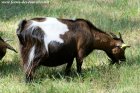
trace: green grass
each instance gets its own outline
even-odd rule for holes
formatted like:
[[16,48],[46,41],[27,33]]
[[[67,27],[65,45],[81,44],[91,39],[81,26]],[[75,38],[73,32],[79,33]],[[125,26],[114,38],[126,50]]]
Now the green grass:
[[[86,58],[84,60],[83,66],[82,75],[78,75],[76,72],[75,61],[72,67],[72,72],[70,76],[65,76],[64,73],[65,65],[53,68],[45,67],[40,67],[37,71],[35,75],[35,80],[30,84],[26,84],[24,81],[24,75],[20,60],[20,55],[8,50],[6,55],[0,62],[0,93],[139,93],[140,91],[140,20],[139,16],[140,12],[140,1],[138,0],[78,0],[49,0],[44,4],[2,4],[0,0],[0,36],[7,39],[14,40],[8,42],[18,50],[18,40],[16,36],[16,29],[18,24],[20,20],[25,19],[29,19],[35,17],[42,17],[47,16],[63,18],[82,18],[90,20],[94,25],[100,28],[105,31],[111,31],[117,34],[120,32],[123,34],[124,41],[132,47],[128,49],[127,48],[126,53],[127,61],[119,66],[115,65],[111,66],[108,65],[109,62],[107,57],[104,52],[100,51],[95,51]],[[21,0],[12,0],[15,1],[23,1]],[[5,1],[9,0],[2,0]],[[42,1],[46,0],[39,0]]]

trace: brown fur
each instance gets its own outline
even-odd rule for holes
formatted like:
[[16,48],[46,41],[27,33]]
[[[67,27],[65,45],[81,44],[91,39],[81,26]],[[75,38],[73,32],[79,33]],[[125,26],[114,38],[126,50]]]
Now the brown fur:
[[[24,20],[20,23],[17,31],[17,35],[19,39],[23,64],[26,75],[26,80],[28,81],[32,80],[33,76],[33,73],[38,66],[40,65],[49,66],[51,67],[61,65],[67,63],[66,69],[66,73],[67,75],[70,71],[71,66],[73,62],[73,59],[76,58],[77,66],[77,72],[81,73],[81,68],[83,61],[84,57],[88,56],[94,49],[102,50],[105,51],[108,56],[112,61],[112,64],[120,62],[118,61],[121,60],[125,60],[125,53],[124,55],[125,50],[120,48],[123,42],[122,38],[113,38],[111,35],[104,32],[94,26],[93,24],[86,20],[82,19],[71,20],[67,19],[57,19],[68,26],[69,30],[69,31],[64,34],[59,36],[64,40],[64,44],[60,44],[60,43],[54,41],[49,44],[48,46],[49,52],[46,51],[43,40],[44,38],[44,33],[41,28],[37,27],[32,31],[31,29],[25,29],[29,26],[30,20]],[[35,56],[31,65],[28,70],[27,68],[26,70],[28,63],[28,58],[30,50],[33,46],[34,44],[36,48],[35,52]],[[31,19],[40,22],[44,20],[44,18],[34,18],[36,19]]]

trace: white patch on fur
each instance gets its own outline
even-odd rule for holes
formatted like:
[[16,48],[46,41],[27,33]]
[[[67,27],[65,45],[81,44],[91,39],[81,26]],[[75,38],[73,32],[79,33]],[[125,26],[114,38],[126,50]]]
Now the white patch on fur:
[[28,65],[26,70],[28,70],[30,66],[33,61],[35,54],[35,46],[33,46],[30,50],[28,60]]
[[47,52],[48,50],[48,45],[51,41],[55,41],[61,43],[65,42],[63,41],[64,40],[60,38],[60,35],[62,35],[66,32],[69,31],[69,30],[66,24],[65,24],[61,22],[55,18],[47,17],[45,21],[41,22],[39,22],[32,20],[32,23],[30,27],[36,28],[35,27],[37,26],[41,28],[44,32],[45,33],[44,37],[44,41]]

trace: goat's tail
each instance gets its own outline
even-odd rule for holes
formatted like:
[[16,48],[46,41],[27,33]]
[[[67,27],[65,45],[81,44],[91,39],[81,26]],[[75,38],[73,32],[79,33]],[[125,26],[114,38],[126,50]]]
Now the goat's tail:
[[17,51],[11,46],[7,43],[5,43],[6,47],[11,50],[17,53]]
[[0,36],[0,44],[5,47],[17,53],[17,51],[11,46],[7,43],[5,42],[7,41],[3,40]]

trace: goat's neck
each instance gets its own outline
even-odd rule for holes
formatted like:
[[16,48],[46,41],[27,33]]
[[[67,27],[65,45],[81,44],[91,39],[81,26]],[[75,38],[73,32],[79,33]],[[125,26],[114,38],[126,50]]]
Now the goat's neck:
[[95,45],[93,45],[95,49],[103,50],[106,51],[106,49],[111,49],[112,45],[113,47],[112,39],[109,35],[101,32],[96,31],[98,32],[94,31],[93,33],[94,41],[93,40],[94,44]]

